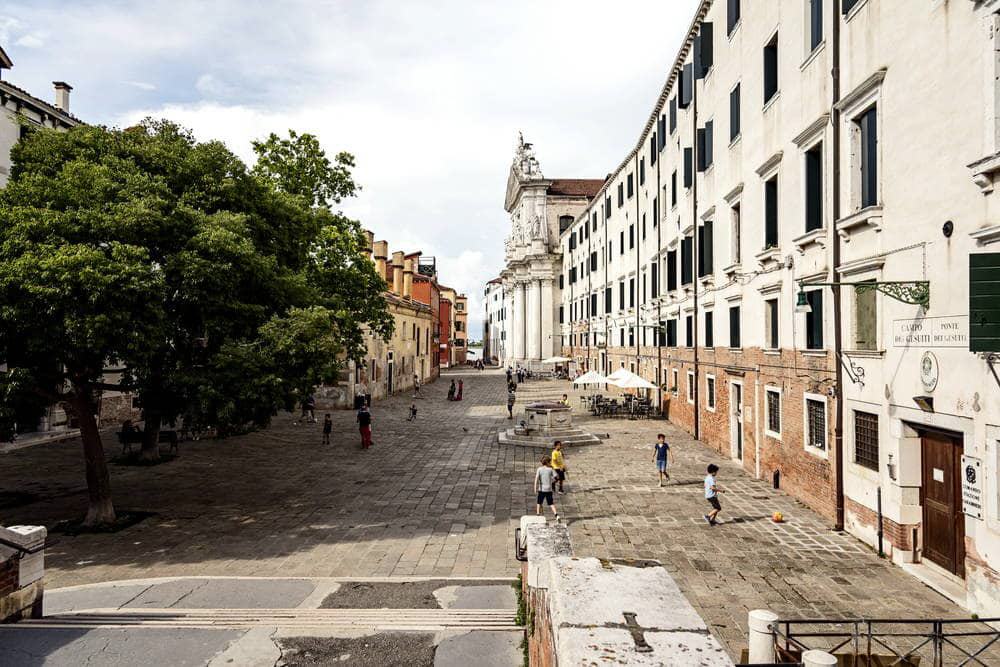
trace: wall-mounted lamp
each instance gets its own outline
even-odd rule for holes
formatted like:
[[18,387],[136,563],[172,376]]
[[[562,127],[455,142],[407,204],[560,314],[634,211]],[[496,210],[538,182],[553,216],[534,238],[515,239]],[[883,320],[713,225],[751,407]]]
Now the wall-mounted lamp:
[[795,309],[795,313],[811,313],[812,311],[810,304],[808,302],[806,292],[800,289],[797,295],[797,301]]

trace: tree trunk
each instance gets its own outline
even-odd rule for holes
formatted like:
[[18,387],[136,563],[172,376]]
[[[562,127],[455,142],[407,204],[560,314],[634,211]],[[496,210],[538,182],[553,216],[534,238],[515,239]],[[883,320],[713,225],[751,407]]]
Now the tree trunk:
[[160,428],[162,421],[162,416],[158,410],[150,410],[147,406],[145,417],[145,422],[140,458],[141,461],[151,462],[160,460],[159,443],[158,441]]
[[110,524],[117,520],[112,500],[109,472],[100,435],[95,417],[96,405],[91,394],[85,390],[77,389],[72,402],[80,428],[86,466],[86,477],[88,489],[89,503],[84,525],[89,527]]

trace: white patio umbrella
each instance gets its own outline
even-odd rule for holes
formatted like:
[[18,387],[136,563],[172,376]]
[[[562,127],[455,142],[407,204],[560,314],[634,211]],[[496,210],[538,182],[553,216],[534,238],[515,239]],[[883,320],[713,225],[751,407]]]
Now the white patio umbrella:
[[627,377],[613,383],[621,388],[640,389],[657,389],[656,385],[635,374],[629,373],[630,377]]
[[572,361],[570,358],[559,356],[555,356],[543,360],[541,363],[546,364],[555,364],[564,363]]
[[602,384],[607,382],[607,379],[598,372],[591,370],[577,378],[572,382],[575,385]]
[[610,384],[616,384],[616,381],[623,378],[628,376],[631,372],[624,368],[620,368],[607,376],[606,381]]

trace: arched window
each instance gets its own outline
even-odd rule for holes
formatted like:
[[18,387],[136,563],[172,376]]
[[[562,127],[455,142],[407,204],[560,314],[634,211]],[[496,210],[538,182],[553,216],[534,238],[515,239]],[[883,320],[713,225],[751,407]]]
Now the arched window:
[[567,229],[572,225],[574,221],[574,217],[569,215],[559,216],[559,225],[560,233],[564,232]]

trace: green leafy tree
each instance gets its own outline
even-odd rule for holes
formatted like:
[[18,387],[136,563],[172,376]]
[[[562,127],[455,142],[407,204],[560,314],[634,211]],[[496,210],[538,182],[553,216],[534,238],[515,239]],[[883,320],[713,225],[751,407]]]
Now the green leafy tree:
[[[330,210],[328,203],[355,192],[347,158],[331,165],[310,134],[262,143],[258,151],[266,166],[251,171],[219,142],[196,143],[190,133],[169,122],[151,120],[124,131],[82,126],[67,132],[35,131],[14,148],[12,179],[0,198],[0,355],[9,369],[0,375],[0,421],[22,413],[32,401],[64,402],[80,421],[90,494],[87,524],[114,521],[109,478],[95,416],[101,390],[116,389],[137,392],[147,421],[143,457],[156,458],[160,424],[183,415],[192,425],[215,426],[224,434],[269,423],[271,416],[320,382],[332,380],[340,363],[363,350],[363,327],[383,336],[391,332],[391,320],[379,295],[386,286],[361,252],[366,241],[358,223]],[[120,380],[110,384],[103,375],[108,363],[125,368]]]

